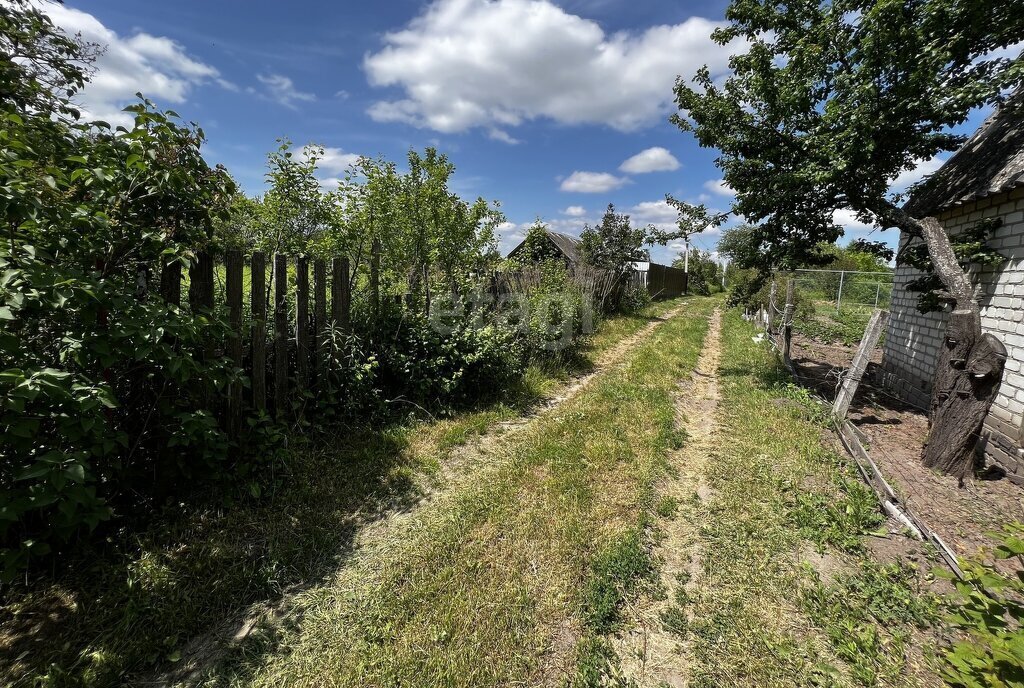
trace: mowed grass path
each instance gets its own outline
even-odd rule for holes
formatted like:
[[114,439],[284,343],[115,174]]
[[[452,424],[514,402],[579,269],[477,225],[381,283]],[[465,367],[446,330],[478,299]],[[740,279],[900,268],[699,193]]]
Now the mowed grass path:
[[716,300],[692,300],[679,315],[661,325],[621,364],[599,374],[582,392],[516,435],[515,441],[494,446],[492,461],[462,489],[439,497],[417,515],[394,541],[345,567],[328,583],[300,594],[286,620],[255,634],[206,680],[211,685],[416,686],[562,685],[567,682],[590,683],[607,661],[600,636],[615,622],[623,598],[650,567],[644,551],[653,510],[653,483],[664,474],[666,452],[685,441],[677,429],[674,411],[677,383],[694,369],[707,329],[707,317]]
[[644,314],[604,319],[578,361],[529,370],[524,384],[491,404],[441,419],[408,418],[380,428],[324,428],[307,440],[295,436],[283,472],[259,497],[212,495],[210,500],[169,508],[140,530],[127,529],[91,551],[78,552],[65,571],[25,589],[8,590],[0,615],[0,685],[108,686],[125,684],[186,663],[193,640],[225,627],[231,636],[244,620],[297,587],[323,578],[346,561],[354,539],[384,513],[413,507],[430,489],[443,489],[442,468],[458,448],[502,422],[522,417],[580,373],[594,367],[608,351],[683,300],[655,302]]

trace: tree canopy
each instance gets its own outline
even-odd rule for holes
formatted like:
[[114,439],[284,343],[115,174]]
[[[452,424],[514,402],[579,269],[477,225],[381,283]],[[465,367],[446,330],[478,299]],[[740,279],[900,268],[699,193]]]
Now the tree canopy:
[[1003,50],[1024,40],[1024,12],[1020,2],[954,2],[950,0],[881,1],[875,0],[803,0],[781,4],[759,0],[735,0],[725,13],[730,23],[714,32],[715,41],[747,48],[732,58],[733,73],[723,82],[715,82],[706,68],[698,71],[691,86],[680,78],[675,91],[679,112],[673,120],[684,130],[693,132],[702,146],[719,149],[717,163],[737,197],[732,210],[753,224],[752,236],[761,253],[761,266],[778,267],[827,260],[817,247],[840,238],[843,230],[834,220],[835,210],[851,210],[859,220],[883,227],[895,226],[915,235],[924,235],[920,219],[909,217],[900,210],[901,195],[888,192],[891,180],[940,153],[954,149],[964,140],[950,131],[978,108],[994,104],[1022,81],[1024,63],[1006,58]]

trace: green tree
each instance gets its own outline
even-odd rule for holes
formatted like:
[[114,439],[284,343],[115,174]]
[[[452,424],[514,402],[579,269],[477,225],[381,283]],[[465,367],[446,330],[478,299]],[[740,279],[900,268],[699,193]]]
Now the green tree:
[[649,228],[633,227],[629,215],[616,213],[614,205],[609,204],[599,224],[595,227],[586,225],[581,233],[580,250],[584,261],[591,266],[610,271],[621,277],[629,271],[633,262],[646,259],[647,253],[644,247],[648,242]]
[[[835,210],[851,210],[860,221],[895,228],[924,241],[930,264],[958,311],[969,321],[969,336],[980,339],[980,310],[969,279],[939,221],[933,217],[914,217],[900,209],[900,196],[888,192],[891,179],[939,153],[955,149],[963,139],[949,132],[977,108],[996,104],[1005,92],[1021,84],[1024,62],[997,56],[1000,50],[1024,41],[1024,14],[1020,2],[959,2],[952,0],[883,1],[879,0],[803,0],[784,4],[755,0],[734,0],[725,13],[730,23],[712,35],[722,45],[735,41],[747,49],[730,60],[733,72],[723,83],[713,80],[707,67],[696,73],[693,87],[679,79],[674,93],[680,110],[673,120],[702,144],[719,150],[716,162],[736,196],[732,210],[756,224],[753,235],[760,252],[759,265],[765,269],[784,268],[825,260],[820,246],[834,243],[843,231],[833,220]],[[974,459],[966,453],[953,462],[968,466]]]
[[216,313],[191,313],[160,299],[158,275],[162,263],[188,265],[197,249],[209,248],[214,221],[235,191],[225,170],[209,167],[200,154],[204,133],[143,101],[126,109],[135,117],[133,127],[114,130],[105,122],[82,123],[70,100],[85,81],[92,49],[63,34],[34,2],[13,0],[0,7],[0,197],[4,226],[0,250],[0,511],[0,565],[5,576],[109,517],[113,501],[135,505],[183,475],[208,479],[226,461],[227,442],[205,400],[238,374],[222,359],[203,361],[192,353],[201,349],[204,335],[222,336]]
[[688,260],[682,253],[673,262],[671,266],[680,269],[688,268],[689,277],[688,290],[699,295],[709,295],[721,283],[721,275],[719,263],[712,257],[710,252],[697,249],[690,249]]

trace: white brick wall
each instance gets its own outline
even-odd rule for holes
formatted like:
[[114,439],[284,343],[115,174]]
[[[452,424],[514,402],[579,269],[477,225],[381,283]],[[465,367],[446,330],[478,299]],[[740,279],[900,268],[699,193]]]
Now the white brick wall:
[[[1001,216],[1004,222],[989,244],[1008,259],[1006,263],[972,270],[975,283],[981,285],[982,326],[984,330],[998,336],[1008,350],[1008,361],[1000,389],[986,423],[985,455],[1002,465],[1017,482],[1024,482],[1024,459],[1022,419],[1024,412],[1024,186],[1011,191],[947,211],[938,218],[952,235],[985,217]],[[893,393],[912,404],[927,407],[940,344],[948,315],[944,313],[920,314],[916,307],[918,293],[905,291],[905,285],[921,273],[903,265],[896,269],[890,319],[883,354],[883,384]]]

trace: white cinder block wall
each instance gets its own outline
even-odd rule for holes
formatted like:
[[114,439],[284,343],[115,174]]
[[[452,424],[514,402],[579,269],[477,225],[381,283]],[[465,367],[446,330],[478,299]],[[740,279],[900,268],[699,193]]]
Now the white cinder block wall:
[[[984,330],[997,336],[1007,348],[1008,359],[1000,390],[986,421],[984,451],[988,458],[1003,466],[1014,481],[1024,484],[1024,429],[1021,422],[1024,417],[1024,186],[1010,191],[955,207],[940,214],[938,218],[952,235],[986,217],[1003,217],[1003,223],[989,244],[1008,259],[1006,263],[973,270],[974,281],[981,286],[982,325]],[[883,385],[896,396],[915,405],[927,407],[931,396],[931,384],[947,319],[947,313],[920,314],[917,309],[917,293],[905,291],[905,285],[920,274],[916,270],[903,266],[896,269],[891,310],[882,363]]]

